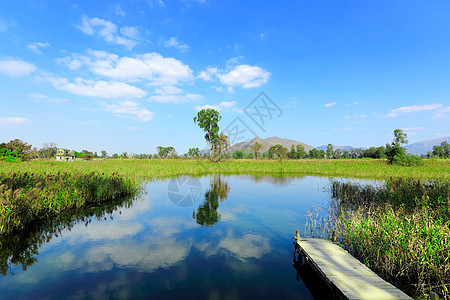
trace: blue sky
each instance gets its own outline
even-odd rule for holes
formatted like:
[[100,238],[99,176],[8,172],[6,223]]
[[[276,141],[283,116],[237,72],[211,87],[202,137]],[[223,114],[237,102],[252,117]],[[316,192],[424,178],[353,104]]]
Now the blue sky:
[[0,142],[19,138],[39,148],[46,142],[55,142],[57,146],[71,149],[113,153],[155,153],[157,146],[174,146],[181,155],[191,147],[205,148],[204,133],[192,122],[197,111],[207,106],[219,109],[222,118],[219,126],[237,142],[257,136],[263,138],[275,136],[297,140],[315,146],[326,144],[362,146],[379,146],[391,141],[394,128],[403,128],[412,142],[450,135],[450,1],[223,1],[213,0],[49,1],[31,0],[27,1],[1,1],[0,6]]

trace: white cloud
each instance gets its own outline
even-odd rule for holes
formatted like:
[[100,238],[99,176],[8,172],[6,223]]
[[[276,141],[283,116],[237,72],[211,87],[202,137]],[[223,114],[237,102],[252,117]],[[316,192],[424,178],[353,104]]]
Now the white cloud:
[[137,28],[135,27],[129,26],[125,26],[120,28],[120,33],[125,36],[132,39],[137,40],[141,39],[140,38],[140,34]]
[[436,104],[426,105],[417,105],[405,106],[391,110],[387,115],[389,117],[396,117],[402,114],[419,112],[428,111],[435,111],[440,109],[444,106],[443,105],[439,103],[434,103]]
[[200,74],[196,77],[205,81],[211,81],[218,78],[221,83],[232,89],[228,91],[233,93],[232,87],[239,86],[245,88],[252,88],[259,87],[268,82],[271,75],[271,73],[265,70],[260,67],[243,64],[234,67],[229,71],[220,70],[216,68],[212,67],[208,67],[205,71],[200,72]]
[[[91,36],[96,34],[103,38],[104,40],[108,42],[117,44],[122,45],[130,49],[137,45],[136,36],[137,29],[133,27],[128,27],[126,26],[121,28],[121,32],[125,37],[119,35],[117,26],[113,23],[99,18],[90,18],[86,16],[82,16],[82,25],[75,26],[79,29],[84,33]],[[135,37],[130,38],[130,36],[123,33],[122,28],[125,33],[131,33],[130,28],[133,28],[133,36]]]
[[25,76],[29,75],[37,69],[37,68],[34,64],[30,63],[17,59],[3,59],[5,60],[0,60],[0,72],[12,77],[18,77]]
[[229,72],[224,74],[218,74],[219,79],[222,84],[229,86],[241,86],[244,88],[250,88],[259,87],[264,84],[267,83],[271,73],[266,71],[261,68],[257,66],[243,65],[238,65]]
[[401,130],[406,131],[414,131],[421,130],[425,130],[425,128],[423,127],[409,127],[407,128],[401,128]]
[[80,78],[76,78],[74,83],[69,82],[66,78],[49,78],[48,81],[53,84],[54,87],[60,90],[63,90],[77,95],[86,96],[106,98],[140,98],[146,95],[146,92],[134,86],[132,86],[122,82],[113,82],[101,81],[87,80]]
[[326,108],[331,107],[336,105],[338,103],[334,102],[330,102],[332,103],[328,103],[323,106]]
[[168,57],[164,57],[159,54],[154,52],[136,56],[136,58],[126,57],[119,57],[116,55],[100,51],[89,51],[93,58],[83,57],[77,59],[88,65],[93,72],[97,74],[118,80],[146,80],[153,85],[172,85],[177,84],[183,81],[188,81],[193,78],[192,71],[189,66],[176,59]]
[[165,40],[163,41],[163,45],[168,48],[174,48],[180,51],[180,52],[184,52],[188,51],[190,47],[187,44],[179,42],[177,37],[172,37],[167,40]]
[[0,118],[0,124],[18,124],[25,123],[29,121],[27,118],[21,117],[3,117],[5,118]]
[[46,95],[37,93],[33,93],[28,95],[35,100],[42,101],[44,101],[50,103],[62,103],[69,102],[69,99],[63,98],[52,98]]
[[105,111],[110,112],[118,116],[123,117],[127,117],[138,120],[144,122],[150,121],[154,117],[154,113],[142,107],[139,107],[139,103],[131,101],[125,101],[117,105],[102,103],[105,107]]
[[[232,108],[236,105],[237,102],[236,101],[232,101],[226,102],[227,101],[223,101],[216,105],[209,105],[197,106],[196,105],[195,110],[199,111],[203,109],[213,109],[219,111],[221,111]],[[234,110],[237,111],[239,110]]]
[[47,42],[43,43],[44,42],[35,42],[28,45],[27,44],[27,48],[33,51],[38,54],[42,54],[42,53],[41,49],[49,47],[51,45]]
[[213,67],[208,67],[205,71],[201,71],[197,78],[201,79],[205,81],[210,81],[214,80],[214,78],[218,73],[218,69]]
[[122,8],[118,5],[120,4],[116,4],[115,11],[115,13],[119,16],[124,16],[126,15]]
[[7,22],[2,19],[0,19],[0,32],[6,32],[8,28],[7,23]]
[[187,93],[189,94],[165,94],[152,96],[149,100],[150,100],[162,103],[175,103],[175,104],[179,103],[183,103],[196,101],[201,100],[205,97],[204,96],[199,94],[191,94]]
[[149,98],[150,101],[154,101],[162,103],[183,103],[196,101],[201,100],[205,97],[199,94],[184,93],[182,89],[172,86],[168,85],[166,86],[161,86],[154,91],[160,95],[156,95]]

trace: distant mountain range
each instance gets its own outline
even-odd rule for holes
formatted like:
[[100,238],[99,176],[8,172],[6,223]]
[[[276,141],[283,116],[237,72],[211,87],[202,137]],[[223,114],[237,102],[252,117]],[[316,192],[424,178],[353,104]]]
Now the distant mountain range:
[[[276,137],[271,137],[263,139],[259,137],[256,137],[250,141],[246,142],[237,143],[231,146],[228,152],[233,152],[239,149],[241,150],[245,150],[249,148],[257,142],[262,145],[261,153],[267,152],[270,147],[277,144],[281,144],[290,150],[291,146],[303,145],[306,152],[308,152],[315,147],[298,141]],[[428,151],[432,151],[433,146],[439,145],[444,141],[450,142],[450,137],[444,137],[440,138],[421,141],[411,144],[406,147],[409,153],[419,155],[426,155]],[[344,146],[339,146],[333,145],[334,150],[338,149],[350,151],[350,149],[354,148],[361,149],[368,149],[364,147]],[[315,149],[327,151],[327,145],[321,145]],[[208,149],[201,152],[208,152]]]
[[450,143],[450,137],[443,137],[441,138],[421,141],[414,143],[413,143],[407,146],[406,147],[409,153],[419,155],[424,155],[428,153],[426,152],[432,151],[433,146],[438,145],[439,145],[444,141],[446,141]]
[[[340,150],[342,151],[347,150],[345,151],[350,151],[352,148],[363,149],[363,150],[367,148],[361,147],[345,146],[339,146],[333,145],[333,150],[341,149]],[[327,145],[323,145],[315,148],[319,150],[323,150],[326,151],[327,149]]]
[[280,144],[284,146],[290,150],[292,145],[296,146],[302,144],[306,152],[314,148],[314,147],[298,141],[287,139],[276,137],[271,137],[263,139],[259,138],[260,137],[256,137],[250,141],[246,142],[237,143],[231,146],[229,152],[233,152],[239,149],[243,150],[247,149],[256,143],[258,143],[262,145],[260,152],[263,153],[268,151],[270,147],[275,145]]

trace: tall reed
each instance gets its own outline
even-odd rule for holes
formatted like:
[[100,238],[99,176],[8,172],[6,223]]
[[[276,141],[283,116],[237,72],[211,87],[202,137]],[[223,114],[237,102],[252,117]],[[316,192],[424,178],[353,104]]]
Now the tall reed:
[[66,210],[77,208],[110,200],[128,194],[133,194],[136,190],[137,182],[133,180],[124,178],[116,174],[106,175],[93,173],[89,174],[69,173],[58,173],[54,174],[40,174],[20,173],[0,174],[0,234],[8,234],[20,229],[24,229],[29,223],[41,219],[55,216]]
[[450,298],[450,217],[449,213],[450,197],[450,183],[445,181],[418,181],[410,179],[392,179],[379,186],[364,186],[357,184],[334,181],[331,186],[332,200],[325,220],[311,218],[310,232],[321,226],[322,235],[330,238],[339,243],[352,254],[380,275],[409,293],[415,295],[425,295],[434,292],[446,299]]

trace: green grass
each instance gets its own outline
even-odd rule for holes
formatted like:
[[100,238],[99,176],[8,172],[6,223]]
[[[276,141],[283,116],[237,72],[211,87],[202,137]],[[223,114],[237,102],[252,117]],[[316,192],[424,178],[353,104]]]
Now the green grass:
[[275,160],[228,160],[218,163],[212,163],[207,160],[185,160],[171,159],[167,160],[153,159],[149,160],[117,159],[109,160],[87,161],[78,161],[73,163],[49,161],[32,161],[21,163],[12,163],[0,162],[0,173],[21,172],[36,173],[41,174],[45,172],[54,174],[60,172],[87,174],[92,172],[110,174],[116,173],[129,178],[148,179],[158,177],[165,177],[183,175],[199,175],[211,173],[234,174],[268,174],[279,173],[306,174],[322,176],[362,178],[387,179],[391,177],[397,178],[434,179],[438,178],[450,180],[450,160],[436,160],[432,159],[426,160],[423,166],[406,167],[395,165],[388,165],[385,160],[315,160],[310,159],[300,160],[286,160],[281,163]]
[[137,189],[137,181],[126,179],[115,174],[107,175],[91,173],[89,174],[81,174],[77,172],[49,174],[24,173],[16,172],[18,173],[0,174],[0,234],[10,234],[26,228],[29,224],[40,220],[57,216],[64,211],[91,205],[112,200],[121,196],[134,193]]

